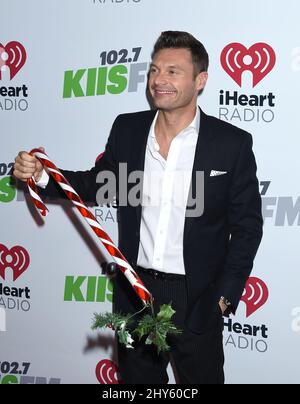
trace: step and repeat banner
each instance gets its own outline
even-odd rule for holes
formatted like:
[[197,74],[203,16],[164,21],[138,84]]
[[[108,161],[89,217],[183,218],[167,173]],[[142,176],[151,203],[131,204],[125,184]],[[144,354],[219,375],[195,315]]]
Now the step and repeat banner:
[[[113,331],[96,332],[91,330],[93,314],[111,310],[113,284],[103,275],[102,265],[108,258],[96,239],[68,203],[52,202],[48,205],[51,214],[43,221],[33,207],[23,186],[13,182],[11,176],[14,159],[19,151],[43,145],[51,159],[61,168],[79,170],[89,169],[103,150],[114,119],[121,113],[149,109],[145,89],[153,44],[163,30],[187,30],[204,43],[210,56],[209,82],[198,102],[205,112],[249,131],[253,136],[263,205],[264,237],[236,316],[225,320],[224,335],[227,383],[299,383],[300,327],[300,261],[299,257],[300,195],[299,177],[300,123],[299,115],[300,69],[300,4],[298,0],[287,0],[283,8],[274,1],[210,0],[63,0],[39,1],[1,0],[0,47],[0,292],[0,384],[87,383],[120,384]],[[100,222],[116,242],[118,238],[116,206],[91,207]],[[173,369],[169,367],[170,382],[174,383]]]

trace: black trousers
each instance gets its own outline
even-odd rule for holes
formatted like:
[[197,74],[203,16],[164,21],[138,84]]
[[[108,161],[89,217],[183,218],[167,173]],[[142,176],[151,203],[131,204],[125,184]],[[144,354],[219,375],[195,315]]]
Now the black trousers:
[[155,277],[137,269],[138,274],[154,298],[154,307],[156,314],[159,310],[160,305],[171,303],[173,308],[176,312],[172,319],[178,328],[182,330],[182,334],[168,337],[168,342],[171,347],[170,352],[158,354],[156,348],[152,345],[146,345],[142,343],[135,344],[135,349],[128,349],[118,344],[118,360],[121,382],[128,384],[168,384],[167,367],[171,359],[175,368],[176,382],[180,384],[224,384],[224,373],[223,369],[224,363],[223,340],[223,319],[220,311],[220,320],[215,328],[204,334],[199,335],[191,332],[184,326],[187,304],[187,296],[185,276],[179,276],[173,279]]

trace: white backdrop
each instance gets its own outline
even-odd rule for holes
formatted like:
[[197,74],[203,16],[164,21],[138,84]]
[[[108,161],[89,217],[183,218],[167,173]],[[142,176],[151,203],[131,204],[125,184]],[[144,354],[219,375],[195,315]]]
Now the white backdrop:
[[[68,205],[54,204],[49,205],[51,211],[44,223],[24,198],[23,191],[10,184],[10,168],[17,152],[42,145],[57,165],[66,169],[87,169],[93,165],[96,157],[103,151],[112,123],[119,113],[148,109],[145,91],[147,69],[153,45],[161,31],[171,29],[189,31],[204,43],[210,55],[209,83],[199,103],[206,113],[220,117],[252,133],[263,200],[264,236],[244,298],[231,324],[225,324],[224,336],[227,383],[299,383],[300,326],[299,259],[300,194],[298,181],[300,165],[299,154],[300,28],[299,24],[300,4],[298,0],[288,0],[283,4],[269,0],[247,2],[238,0],[204,2],[200,0],[53,0],[48,2],[1,0],[0,55],[1,76],[0,81],[0,129],[1,133],[0,166],[0,383],[116,383],[112,332],[97,333],[90,330],[93,313],[110,310],[112,291],[110,283],[101,274],[101,254],[95,238]],[[231,43],[238,43],[246,47],[241,86],[234,80],[237,76],[226,71],[223,49]],[[252,73],[246,69],[257,54],[261,55],[268,44],[269,48],[263,79],[253,87]],[[117,240],[115,208],[94,208],[105,229]],[[244,97],[235,105],[220,105],[220,91],[231,96],[266,96],[262,105],[256,105],[255,97],[248,106]],[[9,57],[13,50],[16,56],[8,69]],[[266,44],[262,48],[252,46],[260,43]],[[139,56],[132,48],[141,48]],[[175,381],[170,368],[170,382]]]

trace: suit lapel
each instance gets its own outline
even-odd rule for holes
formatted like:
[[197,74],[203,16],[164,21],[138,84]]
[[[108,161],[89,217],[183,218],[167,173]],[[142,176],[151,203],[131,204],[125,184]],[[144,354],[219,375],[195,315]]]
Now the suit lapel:
[[134,153],[136,154],[137,158],[137,170],[145,171],[144,170],[145,158],[147,142],[150,129],[156,113],[158,111],[151,111],[140,123],[137,129],[139,131],[139,135],[137,141],[135,145],[131,145],[133,146]]
[[[148,111],[143,114],[137,122],[137,124],[134,130],[137,132],[137,136],[135,136],[135,140],[132,145],[131,163],[133,161],[132,170],[144,171],[145,159],[146,149],[149,132],[153,121],[157,111],[153,109],[152,111]],[[141,204],[136,207],[135,212],[136,210],[137,220],[138,226],[140,226],[141,214],[142,210],[142,206]]]
[[[214,138],[214,134],[212,129],[209,123],[209,118],[201,109],[200,129],[196,146],[194,162],[192,172],[191,186],[194,193],[196,189],[196,172],[200,171],[204,172],[204,190],[208,179],[209,173],[209,149],[211,146],[210,144]],[[184,232],[184,243],[186,243],[192,226],[196,218],[197,217],[186,217],[185,221]]]

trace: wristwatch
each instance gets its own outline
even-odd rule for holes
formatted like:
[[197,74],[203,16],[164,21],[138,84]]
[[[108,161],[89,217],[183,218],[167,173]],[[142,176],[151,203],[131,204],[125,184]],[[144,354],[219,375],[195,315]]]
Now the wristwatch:
[[227,306],[227,307],[224,313],[222,314],[225,316],[229,316],[231,313],[232,304],[228,299],[223,296],[221,296],[221,300],[224,305]]

